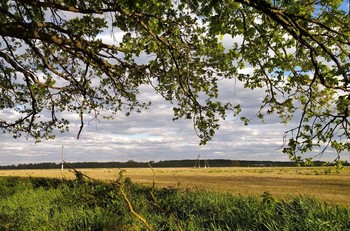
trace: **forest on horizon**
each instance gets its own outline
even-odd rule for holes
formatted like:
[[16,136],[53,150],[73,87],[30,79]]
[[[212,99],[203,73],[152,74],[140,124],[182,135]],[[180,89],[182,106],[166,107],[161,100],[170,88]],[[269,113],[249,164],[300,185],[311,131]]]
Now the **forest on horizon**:
[[[143,162],[139,162],[131,160],[124,162],[80,162],[64,163],[64,168],[147,168],[151,166],[156,168],[167,167],[196,167],[200,166],[201,168],[206,167],[292,167],[296,166],[295,162],[291,161],[268,161],[246,160],[239,160],[217,159],[200,160],[196,159],[185,159],[183,160],[167,160],[155,162],[156,161]],[[41,163],[33,163],[13,165],[0,166],[0,169],[58,169],[62,167],[61,163],[47,162]],[[312,166],[321,166],[332,165],[327,162],[321,161],[314,161]],[[346,161],[342,166],[350,166],[350,164]],[[301,166],[308,166],[304,163],[301,163]]]

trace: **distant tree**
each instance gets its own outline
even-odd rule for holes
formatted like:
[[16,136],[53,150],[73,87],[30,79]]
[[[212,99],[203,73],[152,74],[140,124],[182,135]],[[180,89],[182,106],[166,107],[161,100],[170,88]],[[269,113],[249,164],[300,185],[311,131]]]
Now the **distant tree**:
[[[192,119],[202,144],[209,141],[219,127],[218,122],[232,112],[236,116],[241,110],[241,106],[219,101],[218,81],[224,78],[236,78],[244,83],[245,88],[265,89],[266,94],[257,117],[262,118],[267,114],[277,113],[285,124],[295,116],[300,120],[299,125],[286,133],[284,138],[286,142],[284,150],[292,159],[299,159],[298,155],[318,147],[333,147],[339,154],[345,150],[350,150],[349,138],[350,72],[349,52],[350,40],[350,20],[347,2],[339,0],[249,0],[226,0],[208,1],[200,0],[180,1],[179,5],[174,5],[172,1],[144,0],[15,0],[17,1],[0,1],[0,110],[15,112],[16,117],[0,118],[0,126],[3,131],[13,134],[15,138],[23,134],[28,134],[36,139],[53,138],[53,131],[57,129],[63,132],[69,129],[69,120],[64,112],[72,112],[79,115],[81,123],[78,139],[85,122],[84,115],[89,113],[97,117],[113,118],[113,114],[121,111],[128,115],[133,111],[139,111],[149,107],[151,102],[142,102],[139,98],[139,87],[143,85],[153,86],[155,92],[174,105],[174,119],[183,118]],[[110,35],[121,34],[123,38],[108,44],[100,38],[102,33]],[[225,49],[220,39],[226,34],[233,37],[232,47]],[[239,70],[247,67],[253,68],[253,74],[240,74]],[[246,125],[250,119],[241,117]]]

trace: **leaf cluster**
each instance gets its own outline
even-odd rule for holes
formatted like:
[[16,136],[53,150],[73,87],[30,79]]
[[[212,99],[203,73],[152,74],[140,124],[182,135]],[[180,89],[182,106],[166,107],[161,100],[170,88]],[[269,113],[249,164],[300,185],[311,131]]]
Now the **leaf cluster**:
[[[219,80],[237,78],[248,89],[261,89],[266,93],[257,116],[262,120],[267,114],[277,113],[284,124],[297,119],[298,125],[285,133],[285,153],[296,160],[299,153],[304,153],[317,148],[321,155],[328,147],[335,148],[336,152],[349,151],[350,63],[350,27],[349,10],[342,1],[282,0],[266,0],[182,1],[176,6],[173,1],[113,0],[83,1],[79,0],[41,1],[0,1],[0,111],[14,114],[8,118],[0,118],[0,127],[3,132],[9,132],[15,137],[26,134],[38,140],[42,138],[52,138],[57,130],[63,132],[68,130],[70,121],[67,117],[67,112],[78,115],[80,122],[79,137],[89,114],[96,120],[101,117],[112,118],[114,114],[121,112],[127,115],[134,111],[139,112],[149,107],[151,103],[139,98],[139,88],[145,85],[151,86],[157,94],[173,104],[174,119],[191,119],[203,145],[210,140],[219,126],[219,121],[231,113],[238,115],[242,106],[220,101]],[[229,34],[234,40],[229,48],[225,47],[221,38]],[[239,71],[247,67],[252,68],[252,73],[242,75]],[[112,35],[113,43],[103,39],[106,34]],[[249,125],[249,119],[242,117],[244,123]]]

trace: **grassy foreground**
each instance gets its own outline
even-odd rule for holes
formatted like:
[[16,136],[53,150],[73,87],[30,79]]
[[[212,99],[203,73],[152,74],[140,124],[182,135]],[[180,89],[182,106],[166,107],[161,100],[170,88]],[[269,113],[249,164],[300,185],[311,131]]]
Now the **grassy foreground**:
[[191,190],[169,187],[157,189],[132,183],[130,179],[121,180],[119,184],[105,183],[96,181],[38,178],[0,177],[0,230],[147,230],[181,230],[350,230],[350,208],[329,205],[312,198],[303,196],[293,197],[277,200],[268,193],[257,196],[243,196],[204,190]]

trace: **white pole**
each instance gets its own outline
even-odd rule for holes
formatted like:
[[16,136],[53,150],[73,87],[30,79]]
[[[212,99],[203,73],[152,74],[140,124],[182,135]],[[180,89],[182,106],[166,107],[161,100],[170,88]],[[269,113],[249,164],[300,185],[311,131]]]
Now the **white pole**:
[[63,151],[64,147],[62,144],[61,153],[61,168],[62,172],[64,169],[64,156]]
[[200,168],[200,154],[198,154],[198,168]]

